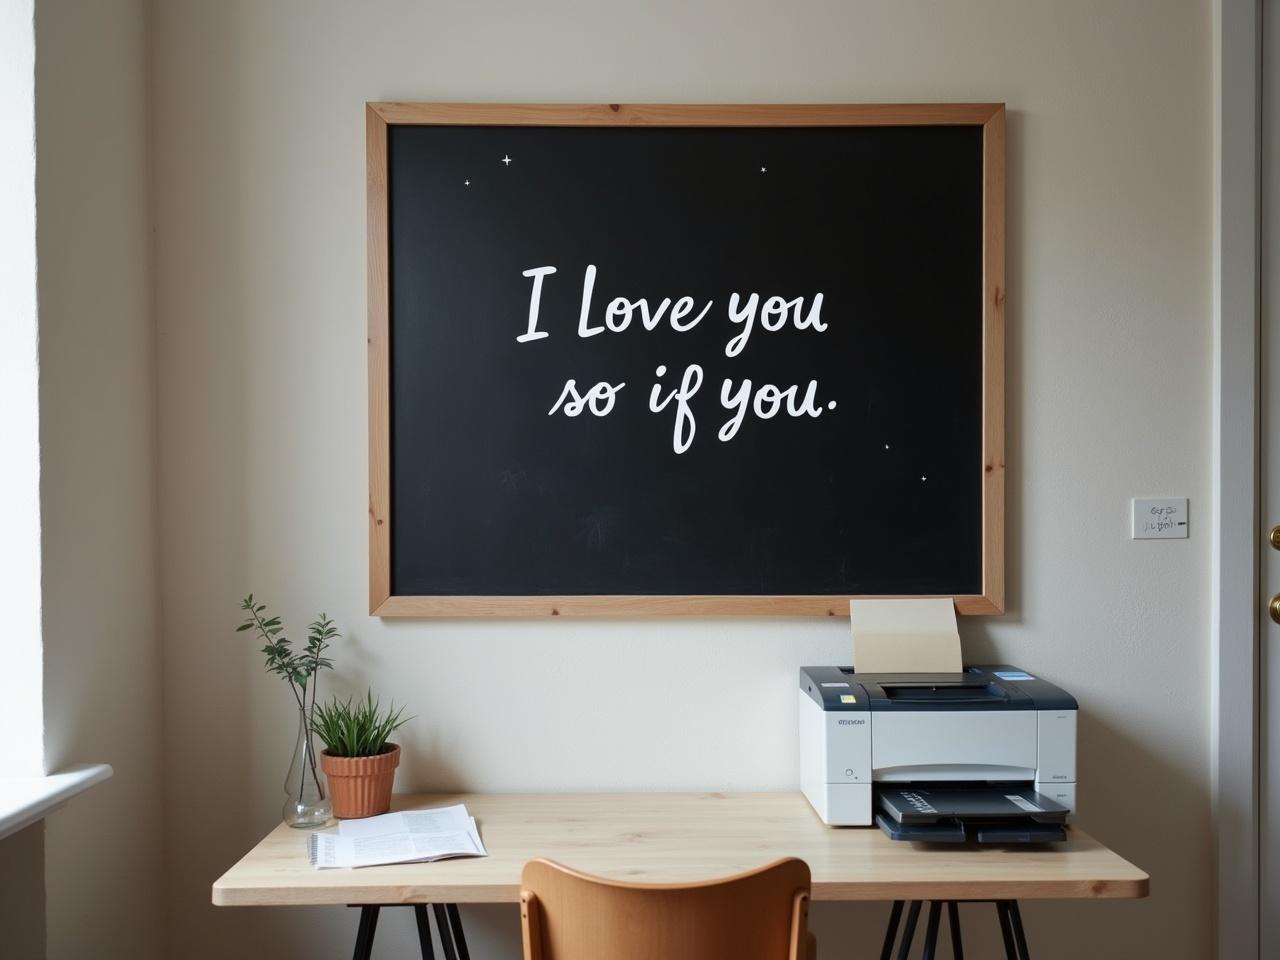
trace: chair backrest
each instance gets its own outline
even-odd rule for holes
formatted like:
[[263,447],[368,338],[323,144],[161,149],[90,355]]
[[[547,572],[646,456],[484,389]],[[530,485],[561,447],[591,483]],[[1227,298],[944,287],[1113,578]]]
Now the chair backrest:
[[525,960],[793,960],[806,960],[813,955],[812,937],[806,930],[811,871],[802,860],[790,858],[730,878],[683,885],[634,884],[594,877],[546,860],[530,861],[522,874],[521,906]]

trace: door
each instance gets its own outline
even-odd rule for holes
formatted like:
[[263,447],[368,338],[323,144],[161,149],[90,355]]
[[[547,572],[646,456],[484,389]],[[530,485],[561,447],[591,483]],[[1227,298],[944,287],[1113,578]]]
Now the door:
[[1280,1],[1262,2],[1260,209],[1260,393],[1260,548],[1259,566],[1262,603],[1269,609],[1260,617],[1259,672],[1259,793],[1260,957],[1280,957],[1280,55]]

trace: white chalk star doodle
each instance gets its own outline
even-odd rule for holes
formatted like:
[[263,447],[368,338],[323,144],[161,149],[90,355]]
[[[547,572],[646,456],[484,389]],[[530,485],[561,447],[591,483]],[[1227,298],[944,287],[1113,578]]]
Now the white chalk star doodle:
[[508,166],[509,166],[512,160],[509,155],[505,155],[501,162]]
[[469,179],[465,179],[464,182],[464,186],[469,186],[471,182]]
[[766,173],[767,172],[767,168],[766,167],[762,165],[760,168],[760,172],[762,173]]

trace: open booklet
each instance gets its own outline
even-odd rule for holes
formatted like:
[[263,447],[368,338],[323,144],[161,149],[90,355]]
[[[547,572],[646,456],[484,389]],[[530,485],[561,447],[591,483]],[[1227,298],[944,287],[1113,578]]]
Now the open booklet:
[[310,863],[319,868],[358,867],[385,864],[429,861],[457,857],[488,856],[479,835],[475,819],[468,814],[464,804],[421,810],[407,810],[364,819],[340,821],[337,833],[312,833],[309,839]]

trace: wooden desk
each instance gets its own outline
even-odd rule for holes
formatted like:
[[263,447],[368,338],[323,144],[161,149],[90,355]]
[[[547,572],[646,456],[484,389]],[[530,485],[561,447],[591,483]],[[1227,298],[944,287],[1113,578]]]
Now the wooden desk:
[[930,903],[924,955],[933,957],[945,904],[953,943],[961,940],[956,901],[995,900],[1008,960],[1029,957],[1017,901],[1147,896],[1147,875],[1080,829],[1071,828],[1065,844],[1026,846],[923,845],[892,841],[875,827],[826,827],[801,794],[442,794],[395,797],[394,810],[464,803],[478,823],[489,857],[347,870],[316,870],[306,859],[306,832],[279,825],[214,883],[214,904],[221,906],[361,905],[355,960],[369,960],[381,906],[412,903],[423,957],[431,957],[430,903],[445,960],[469,960],[458,904],[516,904],[520,898],[520,873],[526,862],[542,856],[599,876],[638,882],[680,882],[730,876],[786,856],[800,856],[813,872],[813,900],[893,900],[882,956],[891,956],[906,903],[911,902],[902,933],[905,957],[925,900]]
[[891,841],[877,828],[831,828],[823,825],[800,793],[623,794],[445,794],[396,797],[395,810],[464,802],[476,820],[490,856],[486,858],[322,871],[309,866],[305,832],[280,825],[213,884],[213,904],[226,906],[518,903],[522,867],[530,858],[545,857],[597,875],[640,882],[681,882],[731,875],[789,855],[803,858],[811,867],[813,900],[926,901],[1131,898],[1147,896],[1149,875],[1074,827],[1067,842],[1053,845],[990,847],[915,844]]

